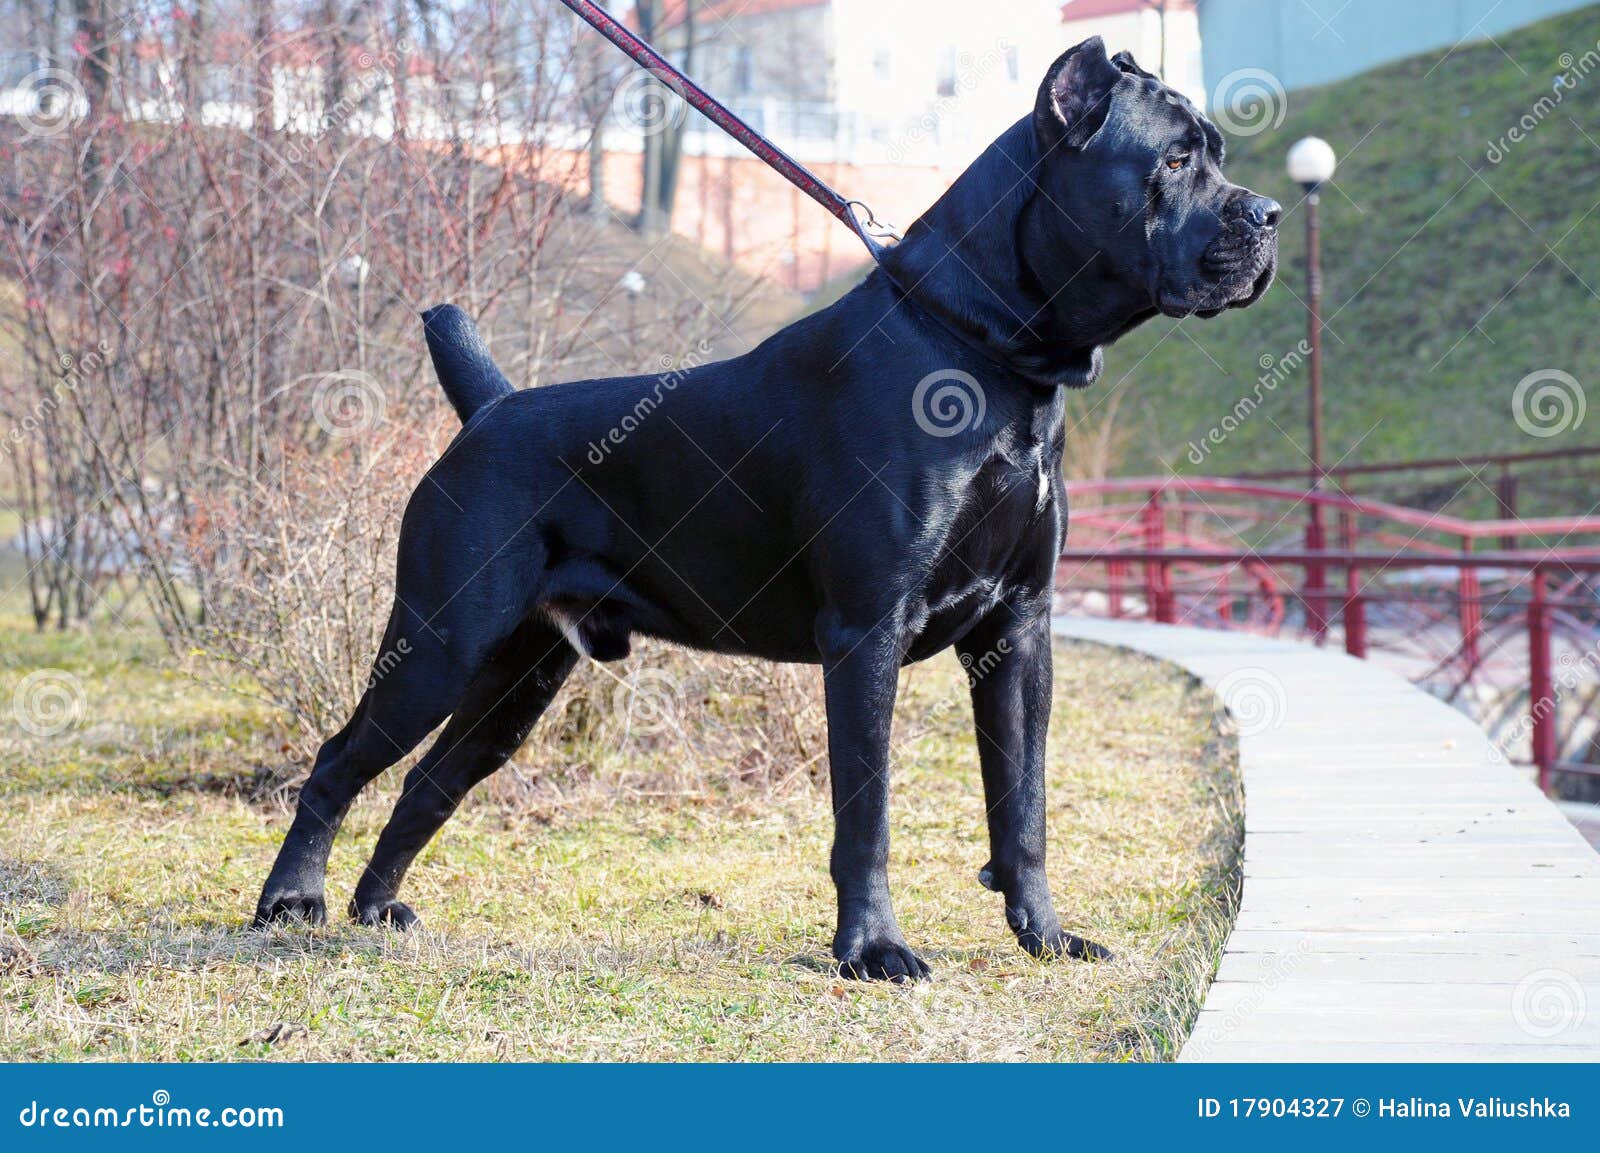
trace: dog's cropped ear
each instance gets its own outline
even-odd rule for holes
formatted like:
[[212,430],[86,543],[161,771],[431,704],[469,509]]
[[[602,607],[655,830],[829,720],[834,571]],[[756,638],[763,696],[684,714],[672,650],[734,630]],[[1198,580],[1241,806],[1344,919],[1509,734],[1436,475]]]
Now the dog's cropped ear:
[[1111,58],[1111,62],[1123,73],[1133,75],[1144,79],[1159,80],[1157,76],[1147,71],[1137,64],[1130,52],[1120,51]]
[[1047,152],[1059,146],[1072,150],[1085,147],[1104,124],[1108,114],[1112,91],[1124,73],[1106,55],[1103,39],[1095,35],[1069,50],[1052,65],[1039,91],[1035,111],[1035,126],[1042,147]]

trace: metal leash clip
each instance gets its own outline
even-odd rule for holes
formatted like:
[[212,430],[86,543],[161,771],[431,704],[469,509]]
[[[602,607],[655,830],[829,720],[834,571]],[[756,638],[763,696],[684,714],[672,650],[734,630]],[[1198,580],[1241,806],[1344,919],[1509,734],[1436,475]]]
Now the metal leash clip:
[[873,239],[881,241],[887,239],[897,243],[903,241],[903,236],[890,225],[877,219],[871,207],[861,200],[851,199],[845,202],[848,207],[859,210],[866,217],[864,222],[857,218],[858,231],[864,233]]

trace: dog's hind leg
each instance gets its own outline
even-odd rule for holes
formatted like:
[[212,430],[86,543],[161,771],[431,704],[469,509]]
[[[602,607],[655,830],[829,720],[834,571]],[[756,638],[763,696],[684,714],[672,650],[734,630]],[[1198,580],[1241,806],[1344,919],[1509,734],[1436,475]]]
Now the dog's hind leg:
[[[300,794],[295,816],[261,894],[253,921],[258,926],[280,921],[303,921],[318,925],[326,919],[323,891],[326,866],[339,827],[356,795],[371,781],[406,755],[453,710],[477,664],[462,668],[460,654],[449,653],[416,615],[396,604],[374,671],[374,679],[343,730],[323,744]],[[391,668],[386,657],[392,653],[401,654]]]
[[350,916],[364,924],[407,928],[418,919],[397,897],[402,880],[416,856],[450,817],[471,788],[501,767],[517,750],[574,667],[578,654],[558,629],[537,618],[522,625],[479,673],[436,742],[407,776],[402,796],[380,838],[350,906]]

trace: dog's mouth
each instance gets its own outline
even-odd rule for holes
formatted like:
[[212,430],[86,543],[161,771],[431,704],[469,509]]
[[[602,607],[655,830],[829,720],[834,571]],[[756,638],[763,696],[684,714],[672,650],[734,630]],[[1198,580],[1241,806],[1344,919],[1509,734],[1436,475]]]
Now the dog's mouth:
[[1225,227],[1200,258],[1200,276],[1184,286],[1174,289],[1162,288],[1157,305],[1163,314],[1176,318],[1192,316],[1209,319],[1229,309],[1249,307],[1263,296],[1274,278],[1279,254],[1276,229],[1256,229],[1236,223]]

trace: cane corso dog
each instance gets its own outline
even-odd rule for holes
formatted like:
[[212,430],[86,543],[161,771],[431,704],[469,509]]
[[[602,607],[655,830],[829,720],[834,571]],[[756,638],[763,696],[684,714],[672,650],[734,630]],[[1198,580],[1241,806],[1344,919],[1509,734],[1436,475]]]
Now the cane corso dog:
[[1257,301],[1275,273],[1279,205],[1223,178],[1221,136],[1190,102],[1094,38],[1064,53],[1047,72],[1033,110],[990,146],[852,292],[739,357],[672,374],[595,380],[513,391],[462,312],[446,305],[423,316],[435,368],[465,427],[415,490],[402,521],[395,602],[371,683],[346,726],[321,748],[256,911],[256,923],[324,919],[324,872],[334,834],[357,793],[448,718],[441,735],[412,771],[349,908],[360,923],[406,927],[417,917],[397,896],[408,866],[472,788],[516,751],[580,657],[622,659],[635,633],[705,650],[823,666],[835,832],[830,864],[839,906],[833,952],[844,975],[905,981],[930,975],[896,924],[888,882],[890,729],[900,667],[954,647],[969,672],[991,850],[978,880],[1003,895],[1006,919],[1024,949],[1037,956],[1107,957],[1103,948],[1063,930],[1046,882],[1045,749],[1052,694],[1050,614],[1054,568],[1068,519],[1061,478],[1066,394],[1097,379],[1104,347],[1154,315],[1210,317]]

